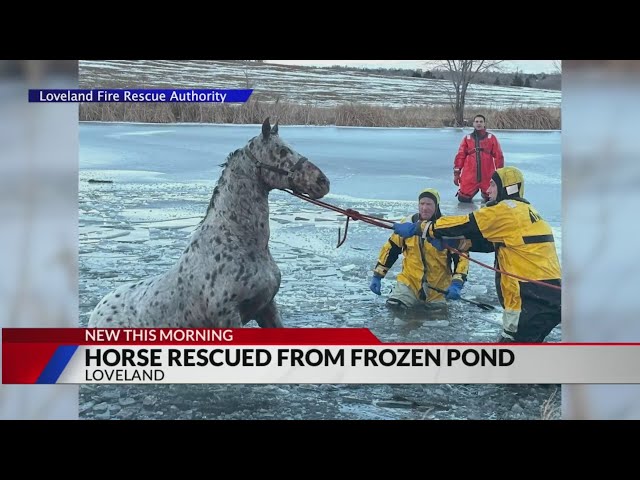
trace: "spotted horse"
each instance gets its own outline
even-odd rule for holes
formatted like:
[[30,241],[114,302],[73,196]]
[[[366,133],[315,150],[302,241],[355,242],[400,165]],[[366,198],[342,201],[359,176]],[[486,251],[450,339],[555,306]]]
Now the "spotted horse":
[[204,218],[190,237],[189,243],[176,263],[166,272],[136,283],[124,284],[105,296],[93,310],[87,327],[117,328],[121,327],[210,328],[237,328],[254,319],[260,327],[283,327],[274,299],[280,288],[281,274],[269,250],[269,192],[274,189],[290,189],[318,200],[329,192],[330,182],[324,173],[304,156],[294,150],[279,136],[277,122],[272,128],[268,117],[263,124],[261,134],[249,140],[246,145],[229,154],[211,198]]

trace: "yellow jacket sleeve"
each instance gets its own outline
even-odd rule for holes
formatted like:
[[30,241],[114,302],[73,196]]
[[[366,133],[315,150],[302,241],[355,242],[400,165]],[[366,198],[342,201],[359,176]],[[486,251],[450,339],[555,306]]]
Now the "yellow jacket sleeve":
[[448,252],[449,258],[453,265],[453,270],[452,280],[459,280],[464,283],[467,279],[469,267],[469,260],[466,258],[454,253]]
[[402,252],[404,244],[403,238],[394,233],[383,246],[380,251],[377,263],[374,269],[374,274],[380,277],[384,278],[389,270],[394,264]]

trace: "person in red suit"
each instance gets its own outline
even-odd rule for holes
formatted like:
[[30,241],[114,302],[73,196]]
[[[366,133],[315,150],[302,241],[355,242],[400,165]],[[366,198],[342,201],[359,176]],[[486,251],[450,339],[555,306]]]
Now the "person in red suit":
[[475,195],[480,191],[484,202],[488,201],[488,193],[489,183],[494,172],[498,169],[504,167],[504,156],[499,143],[495,135],[486,131],[486,118],[482,115],[475,115],[474,120],[474,131],[463,138],[460,145],[454,161],[454,184],[459,187],[456,195],[460,202],[470,203]]

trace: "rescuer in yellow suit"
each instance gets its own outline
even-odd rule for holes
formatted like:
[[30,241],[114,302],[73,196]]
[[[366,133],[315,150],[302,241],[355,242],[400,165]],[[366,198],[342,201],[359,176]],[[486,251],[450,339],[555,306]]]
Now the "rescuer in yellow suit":
[[[445,216],[433,221],[417,221],[413,223],[394,223],[394,233],[406,239],[416,236],[429,242],[437,248],[452,246],[460,250],[485,251],[495,251],[495,268],[528,279],[524,280],[496,273],[496,290],[503,309],[503,329],[499,342],[543,342],[552,329],[561,322],[561,269],[551,227],[524,197],[524,177],[516,167],[505,167],[497,170],[492,176],[488,191],[489,201],[485,207],[464,216]],[[541,281],[545,284],[536,283],[527,280]],[[550,289],[549,284],[558,287]]]
[[[446,299],[456,300],[460,298],[460,292],[466,280],[468,272],[468,260],[450,252],[437,250],[431,244],[416,236],[405,239],[394,233],[382,247],[373,273],[370,288],[376,294],[381,295],[381,281],[402,253],[403,257],[402,270],[397,276],[397,282],[387,301],[388,306],[412,308],[424,303],[437,303],[446,301],[444,295],[426,287],[429,285],[446,291]],[[434,220],[442,216],[439,206],[440,198],[437,190],[429,188],[420,192],[418,199],[418,212],[406,218],[407,221]]]

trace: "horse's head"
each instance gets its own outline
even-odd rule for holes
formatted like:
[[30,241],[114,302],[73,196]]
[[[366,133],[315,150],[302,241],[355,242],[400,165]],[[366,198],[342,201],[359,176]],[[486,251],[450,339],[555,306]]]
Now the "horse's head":
[[270,189],[290,189],[298,193],[308,194],[313,199],[321,198],[329,192],[330,182],[323,172],[305,157],[292,149],[278,136],[278,125],[270,126],[269,117],[262,124],[262,133],[251,140],[247,146],[248,154],[257,165],[262,182]]

